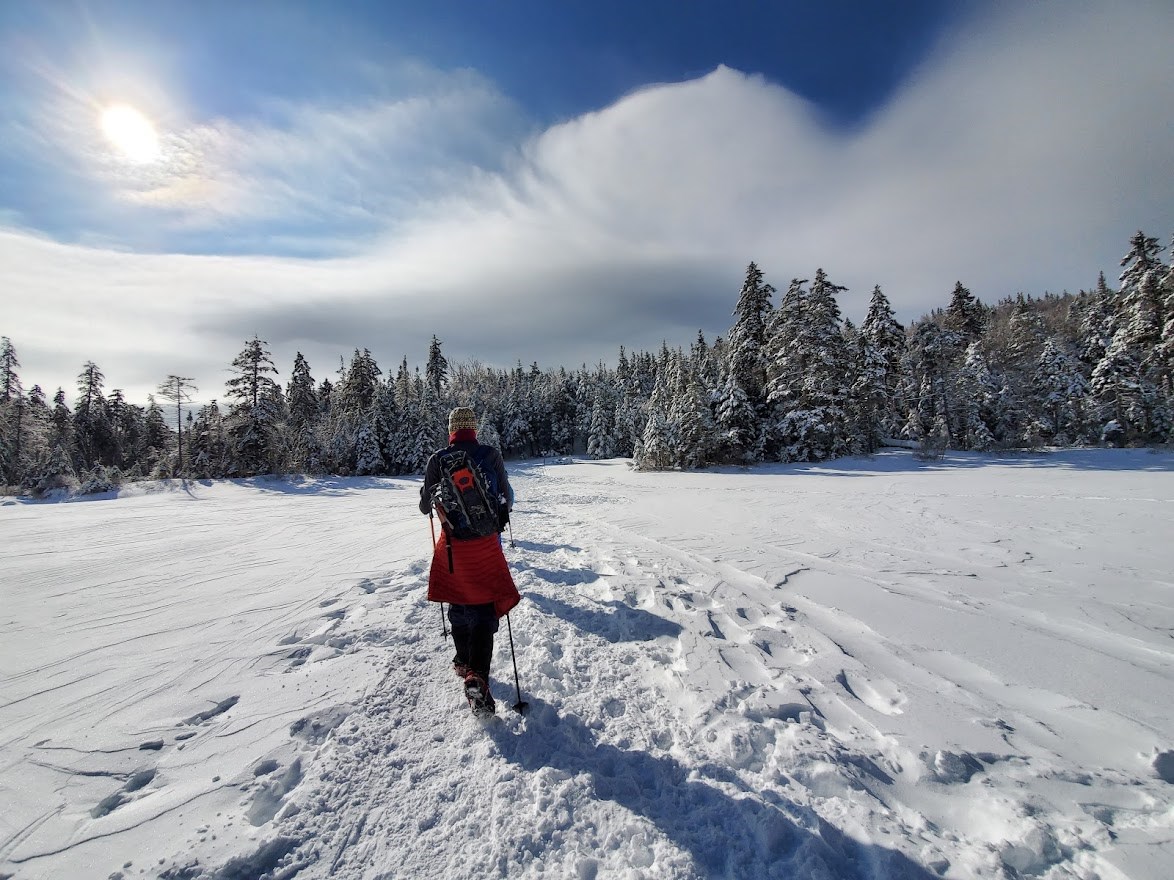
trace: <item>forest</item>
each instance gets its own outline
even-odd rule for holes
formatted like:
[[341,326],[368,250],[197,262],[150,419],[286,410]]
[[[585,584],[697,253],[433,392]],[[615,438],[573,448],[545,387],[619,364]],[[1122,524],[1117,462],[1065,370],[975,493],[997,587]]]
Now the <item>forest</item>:
[[245,477],[266,474],[397,475],[421,473],[430,453],[445,443],[447,410],[470,404],[481,418],[479,437],[511,456],[583,454],[596,458],[628,457],[641,469],[684,469],[775,461],[821,461],[901,443],[932,457],[949,450],[1010,450],[1082,445],[1157,446],[1170,444],[1174,417],[1174,261],[1163,262],[1164,247],[1139,230],[1130,240],[1115,288],[1101,275],[1091,290],[1034,297],[1021,294],[985,305],[959,281],[945,306],[903,327],[878,285],[860,327],[842,316],[836,295],[845,291],[820,268],[811,279],[792,279],[780,296],[755,263],[749,263],[726,336],[652,351],[619,351],[615,365],[494,368],[475,361],[450,364],[434,335],[423,370],[404,359],[386,374],[368,350],[356,351],[331,377],[317,380],[300,352],[284,384],[265,340],[249,339],[232,363],[222,398],[194,407],[195,379],[173,375],[164,378],[145,406],[127,401],[91,360],[83,364],[72,403],[60,387],[50,400],[36,383],[24,390],[17,347],[7,336],[0,339],[0,486],[5,494],[98,493],[136,479]]

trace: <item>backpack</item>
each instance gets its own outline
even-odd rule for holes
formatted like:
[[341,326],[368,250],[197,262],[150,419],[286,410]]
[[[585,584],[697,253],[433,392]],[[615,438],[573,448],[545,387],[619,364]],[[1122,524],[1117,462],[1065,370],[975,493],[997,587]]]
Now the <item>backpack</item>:
[[433,491],[432,504],[441,518],[446,534],[454,540],[465,540],[497,534],[501,531],[499,505],[495,494],[490,489],[478,463],[464,450],[451,448],[440,453],[440,477]]

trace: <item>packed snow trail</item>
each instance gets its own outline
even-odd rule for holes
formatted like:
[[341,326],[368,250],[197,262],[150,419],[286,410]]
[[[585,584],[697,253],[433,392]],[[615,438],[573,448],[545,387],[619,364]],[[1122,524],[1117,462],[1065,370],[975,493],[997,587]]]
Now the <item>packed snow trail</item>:
[[[514,465],[516,546],[506,551],[525,601],[511,615],[526,716],[508,711],[516,697],[505,627],[499,635],[492,679],[499,715],[487,723],[471,718],[442,639],[438,607],[424,601],[429,541],[410,480],[307,485],[299,497],[254,488],[195,486],[196,505],[166,505],[171,529],[141,508],[118,529],[119,506],[161,504],[157,498],[21,509],[77,517],[120,548],[62,596],[93,641],[72,649],[23,643],[0,709],[6,737],[4,774],[24,749],[57,784],[57,796],[2,827],[0,872],[23,878],[62,876],[255,877],[996,877],[1161,878],[1174,857],[1171,616],[1168,535],[1174,492],[1169,456],[1124,453],[1061,454],[1034,462],[959,456],[943,468],[898,455],[826,465],[687,474],[635,474],[621,462]],[[178,599],[144,559],[162,553],[180,528],[191,554]],[[159,630],[184,658],[171,664],[144,650]],[[31,558],[12,572],[53,584],[44,559]],[[94,731],[67,725],[78,696]],[[193,516],[207,525],[203,539],[182,528]],[[216,650],[182,645],[185,631]]]

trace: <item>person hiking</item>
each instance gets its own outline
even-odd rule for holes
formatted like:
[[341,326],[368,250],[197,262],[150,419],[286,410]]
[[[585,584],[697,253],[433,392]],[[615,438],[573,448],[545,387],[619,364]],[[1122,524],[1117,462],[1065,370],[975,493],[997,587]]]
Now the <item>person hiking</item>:
[[488,684],[494,639],[501,618],[521,600],[506,561],[500,537],[515,499],[500,451],[476,440],[477,418],[472,408],[462,406],[452,409],[448,417],[449,445],[429,456],[418,509],[430,516],[434,509],[441,520],[442,533],[434,548],[428,583],[427,600],[449,604],[448,613],[455,650],[453,669],[464,684],[465,694],[475,714],[490,715],[497,709]]

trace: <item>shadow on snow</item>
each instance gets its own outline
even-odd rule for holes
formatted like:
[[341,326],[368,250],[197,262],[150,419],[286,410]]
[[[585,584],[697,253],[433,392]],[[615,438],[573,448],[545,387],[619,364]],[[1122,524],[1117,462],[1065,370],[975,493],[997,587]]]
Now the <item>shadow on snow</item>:
[[678,637],[684,629],[679,624],[665,619],[645,610],[631,607],[619,601],[610,601],[601,603],[607,610],[590,610],[579,608],[540,594],[532,593],[527,595],[527,600],[544,612],[573,624],[581,630],[597,635],[612,643],[627,641],[648,641],[661,636]]
[[925,472],[943,472],[993,467],[1030,469],[1049,468],[1093,472],[1166,472],[1174,470],[1174,456],[1168,452],[1145,449],[1103,449],[1092,448],[994,453],[949,451],[940,459],[920,459],[907,450],[883,450],[871,456],[856,456],[809,463],[763,463],[744,467],[730,466],[709,468],[691,473],[700,473],[779,476],[871,477],[880,475]]
[[710,766],[689,768],[667,755],[656,757],[642,751],[629,751],[594,741],[593,733],[575,717],[560,716],[552,705],[531,696],[526,726],[514,730],[502,724],[487,727],[499,747],[503,758],[530,773],[551,767],[573,775],[589,775],[594,794],[648,819],[679,847],[688,852],[705,877],[780,877],[793,878],[834,877],[840,880],[863,880],[880,876],[896,880],[930,880],[937,876],[898,851],[853,840],[811,811],[770,793],[752,791],[729,770]]

